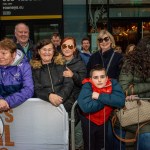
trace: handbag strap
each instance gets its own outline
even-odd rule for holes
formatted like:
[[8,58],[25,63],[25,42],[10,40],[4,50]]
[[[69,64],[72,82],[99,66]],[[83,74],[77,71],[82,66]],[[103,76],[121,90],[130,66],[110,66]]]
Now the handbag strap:
[[128,143],[132,142],[136,142],[137,137],[139,133],[139,130],[144,126],[149,123],[150,123],[150,120],[146,122],[145,122],[139,126],[138,127],[135,133],[134,138],[130,139],[125,138],[121,138],[120,136],[116,134],[114,127],[117,119],[117,117],[115,114],[112,118],[111,123],[112,121],[112,126],[113,132],[117,139],[123,142]]
[[111,57],[107,66],[106,70],[107,74],[110,67],[110,65],[114,56],[115,52],[114,51]]
[[[113,52],[107,65],[106,70],[106,72],[107,74],[110,67],[112,60],[114,56],[115,52],[113,50]],[[103,57],[101,53],[99,53],[103,64],[103,68],[104,66],[104,62]]]
[[134,93],[134,86],[135,85],[131,84],[128,89],[127,91],[126,89],[125,93],[127,97],[128,95],[128,90],[130,90],[131,88],[131,95],[135,94]]

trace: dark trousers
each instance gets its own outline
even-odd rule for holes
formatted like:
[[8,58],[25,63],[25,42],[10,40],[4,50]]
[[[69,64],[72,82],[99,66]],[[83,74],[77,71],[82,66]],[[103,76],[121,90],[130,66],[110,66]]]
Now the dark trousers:
[[[104,148],[104,142],[107,142],[106,139],[107,130],[108,126],[106,122],[105,125],[101,125],[99,126],[90,121],[86,118],[83,116],[81,116],[81,122],[83,134],[84,148],[84,150],[102,150],[100,149]],[[105,137],[105,141],[104,139]],[[107,149],[106,147],[105,149]]]
[[[125,143],[120,141],[120,140],[117,139],[113,133],[112,128],[111,120],[109,120],[108,123],[108,136],[107,134],[108,140],[107,139],[108,145],[109,146],[108,149],[111,150],[125,150]],[[125,136],[126,132],[122,129],[118,127],[119,128],[114,128],[115,131],[117,135],[118,135],[123,138],[125,138]]]

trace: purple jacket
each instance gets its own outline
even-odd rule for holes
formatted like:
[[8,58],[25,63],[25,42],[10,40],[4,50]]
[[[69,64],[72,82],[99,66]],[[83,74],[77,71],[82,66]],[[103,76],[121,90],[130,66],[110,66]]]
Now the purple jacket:
[[0,99],[2,99],[6,100],[9,105],[10,108],[12,108],[16,107],[24,102],[28,99],[32,97],[33,95],[34,90],[32,77],[32,73],[30,65],[27,59],[24,55],[20,50],[17,50],[17,54],[15,59],[13,63],[9,66],[0,66]]

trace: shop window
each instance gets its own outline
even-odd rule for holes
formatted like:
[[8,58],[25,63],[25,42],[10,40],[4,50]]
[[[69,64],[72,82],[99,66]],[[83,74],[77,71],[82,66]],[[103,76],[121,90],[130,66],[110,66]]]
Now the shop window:
[[56,32],[59,33],[58,29],[59,25],[57,24],[36,24],[38,25],[34,25],[34,36],[35,42],[36,42],[42,39],[49,38],[51,37],[52,33]]
[[150,22],[143,22],[142,25],[142,37],[146,36],[150,36]]
[[121,22],[118,21],[114,22],[112,24],[112,33],[115,39],[116,43],[116,45],[118,45],[122,47],[123,52],[125,52],[125,50],[128,44],[137,44],[138,40],[138,23],[134,22],[136,23],[131,22],[130,24],[128,21]]

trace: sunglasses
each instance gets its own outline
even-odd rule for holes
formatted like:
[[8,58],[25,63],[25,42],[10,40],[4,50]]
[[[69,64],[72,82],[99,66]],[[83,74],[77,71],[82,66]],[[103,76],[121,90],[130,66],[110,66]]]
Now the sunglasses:
[[61,48],[62,46],[62,49],[66,49],[67,47],[72,50],[74,47],[75,46],[71,45],[62,44]]
[[98,38],[99,43],[102,43],[103,41],[108,42],[110,40],[109,37],[104,37],[106,38]]

